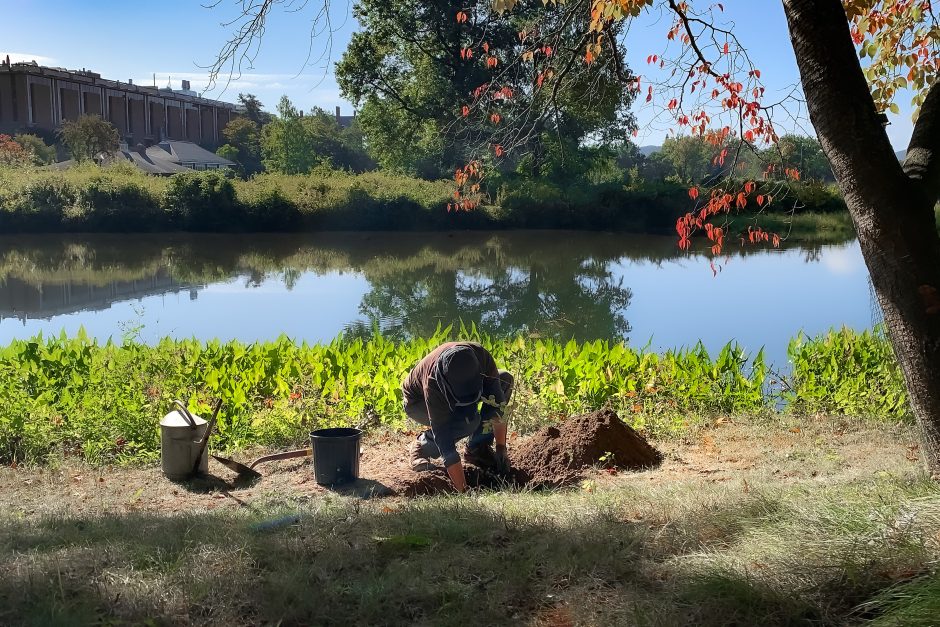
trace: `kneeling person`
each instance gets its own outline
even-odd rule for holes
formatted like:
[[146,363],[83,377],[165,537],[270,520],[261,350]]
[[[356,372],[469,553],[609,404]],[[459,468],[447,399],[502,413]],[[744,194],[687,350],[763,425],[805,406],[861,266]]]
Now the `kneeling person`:
[[429,428],[419,435],[410,450],[412,468],[417,471],[429,469],[431,458],[441,457],[455,488],[462,492],[467,486],[461,459],[456,449],[457,440],[468,438],[463,460],[482,466],[495,464],[502,473],[509,467],[506,443],[507,426],[502,415],[512,391],[513,377],[508,371],[498,370],[491,354],[479,344],[471,342],[449,342],[439,346],[418,363],[403,382],[404,410],[408,417]]

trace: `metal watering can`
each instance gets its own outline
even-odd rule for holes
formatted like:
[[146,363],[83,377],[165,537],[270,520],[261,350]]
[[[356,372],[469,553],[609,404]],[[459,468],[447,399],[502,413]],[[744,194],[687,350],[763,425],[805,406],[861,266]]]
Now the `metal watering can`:
[[182,401],[176,400],[172,404],[177,408],[163,417],[160,422],[161,432],[161,456],[163,472],[168,479],[175,480],[185,479],[195,474],[208,472],[208,457],[205,453],[210,435],[222,402],[217,402],[212,416],[209,422],[191,413]]

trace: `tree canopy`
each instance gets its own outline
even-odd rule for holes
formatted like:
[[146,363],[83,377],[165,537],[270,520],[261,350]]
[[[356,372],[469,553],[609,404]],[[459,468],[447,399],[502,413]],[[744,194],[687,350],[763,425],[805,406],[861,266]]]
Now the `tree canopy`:
[[72,158],[78,161],[94,160],[100,153],[110,152],[118,149],[121,139],[117,128],[109,122],[96,115],[83,115],[74,120],[66,120],[59,131],[62,141]]
[[360,172],[372,168],[372,162],[365,153],[360,135],[355,127],[341,128],[334,115],[316,107],[306,116],[284,95],[277,106],[277,117],[263,127],[261,133],[261,152],[263,164],[267,170],[288,174],[308,173],[314,166],[323,165]]
[[[454,15],[464,11],[483,11],[489,6],[485,0],[468,3],[451,0],[360,0],[353,9],[363,28],[354,35],[335,71],[344,96],[363,106],[359,117],[369,150],[383,166],[431,176],[447,173],[464,164],[476,148],[498,141],[500,124],[515,129],[517,142],[538,157],[532,167],[538,169],[548,135],[571,149],[597,138],[626,136],[634,123],[628,109],[634,95],[620,88],[616,73],[630,74],[622,61],[623,49],[618,50],[619,62],[571,68],[569,84],[549,101],[532,88],[536,78],[530,71],[510,66],[513,58],[525,51],[519,33],[527,14],[508,21],[455,22]],[[471,120],[471,108],[480,113],[480,123],[472,125],[454,124],[459,115]],[[553,23],[551,27],[575,35],[577,24]],[[544,58],[556,54],[549,46],[536,52]],[[478,96],[470,103],[467,96],[476,91]]]

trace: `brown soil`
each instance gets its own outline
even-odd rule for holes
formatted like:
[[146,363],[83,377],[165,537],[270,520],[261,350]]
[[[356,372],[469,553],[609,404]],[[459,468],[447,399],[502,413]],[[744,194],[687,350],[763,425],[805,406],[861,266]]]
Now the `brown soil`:
[[[663,458],[662,454],[650,445],[635,431],[620,420],[616,413],[610,410],[601,410],[593,413],[572,417],[557,425],[543,428],[512,449],[511,456],[512,473],[508,476],[500,477],[489,468],[479,468],[469,464],[464,465],[468,486],[486,488],[514,487],[532,489],[558,488],[570,485],[583,479],[585,469],[600,465],[607,468],[630,470],[649,468],[659,465]],[[452,490],[451,484],[443,468],[437,468],[421,473],[414,473],[409,470],[386,484],[391,494],[406,496],[417,496]]]

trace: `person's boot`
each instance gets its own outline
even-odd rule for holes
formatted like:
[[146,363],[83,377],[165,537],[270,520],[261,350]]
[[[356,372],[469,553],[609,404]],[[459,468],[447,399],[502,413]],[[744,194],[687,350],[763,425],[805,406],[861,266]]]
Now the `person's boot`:
[[410,455],[410,465],[412,470],[416,472],[421,472],[429,470],[432,468],[432,464],[428,458],[424,456],[420,442],[419,443],[416,439],[411,446],[409,451]]
[[495,452],[492,446],[487,445],[473,446],[466,445],[463,455],[463,461],[481,468],[494,468],[496,465],[496,459]]

